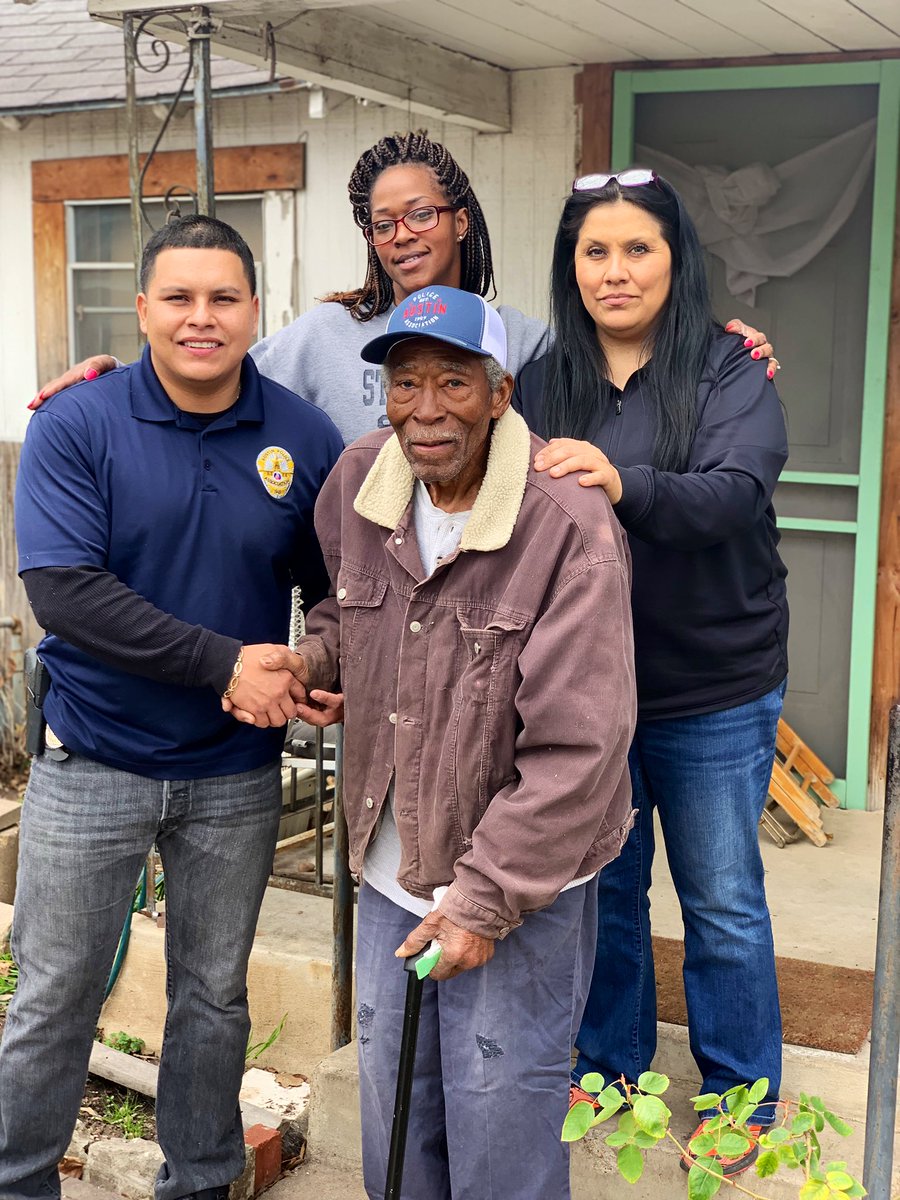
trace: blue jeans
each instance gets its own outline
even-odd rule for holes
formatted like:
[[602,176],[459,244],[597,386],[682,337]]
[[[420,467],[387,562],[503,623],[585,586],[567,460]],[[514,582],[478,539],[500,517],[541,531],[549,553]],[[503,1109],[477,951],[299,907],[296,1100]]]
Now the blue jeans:
[[699,716],[639,722],[629,760],[638,817],[620,856],[601,871],[599,883],[599,929],[594,977],[577,1041],[576,1078],[593,1069],[609,1080],[624,1075],[631,1083],[650,1066],[656,1050],[657,1027],[655,978],[651,946],[649,893],[654,846],[653,808],[659,809],[668,862],[685,924],[684,980],[691,1050],[703,1078],[702,1091],[720,1093],[735,1085],[767,1077],[771,1087],[755,1118],[771,1122],[781,1079],[781,1026],[772,935],[758,836],[758,823],[765,804],[784,689],[783,685],[761,698],[741,706]]
[[143,861],[156,839],[166,878],[167,1015],[158,1081],[157,1128],[165,1159],[156,1184],[156,1200],[169,1200],[230,1182],[244,1169],[244,1146],[238,1099],[249,1030],[246,990],[246,969],[258,914],[270,870],[281,807],[280,763],[236,775],[185,781],[158,781],[119,771],[74,755],[62,763],[42,757],[34,761],[21,819],[19,868],[12,945],[20,976],[0,1047],[0,1200],[60,1196],[57,1164],[65,1152],[76,1121],[105,985]]
[[[596,938],[596,879],[562,893],[549,908],[525,915],[524,923],[496,944],[494,958],[484,966],[442,982],[426,980],[423,993],[401,1200],[548,1200],[569,1200],[569,1148],[559,1140],[567,1109],[571,1049],[588,988]],[[383,1200],[407,979],[394,951],[420,920],[366,884],[360,889],[357,952],[358,1042],[365,1188],[370,1200]]]

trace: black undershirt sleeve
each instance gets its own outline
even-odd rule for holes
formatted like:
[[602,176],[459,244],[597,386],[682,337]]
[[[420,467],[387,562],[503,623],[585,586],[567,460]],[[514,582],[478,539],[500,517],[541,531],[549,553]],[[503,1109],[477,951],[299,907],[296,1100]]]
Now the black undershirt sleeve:
[[188,687],[212,686],[219,695],[227,689],[242,642],[196,625],[189,624],[161,610],[122,583],[115,575],[97,566],[41,567],[23,572],[22,579],[36,619],[44,629],[109,666],[160,682]]

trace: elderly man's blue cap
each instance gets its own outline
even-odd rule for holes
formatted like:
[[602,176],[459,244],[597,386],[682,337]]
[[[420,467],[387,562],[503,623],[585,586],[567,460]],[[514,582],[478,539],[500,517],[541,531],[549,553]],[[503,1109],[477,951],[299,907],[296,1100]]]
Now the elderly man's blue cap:
[[426,337],[457,346],[485,357],[492,357],[505,367],[507,351],[506,330],[499,313],[479,295],[447,286],[434,285],[419,290],[397,305],[391,314],[386,332],[367,343],[361,351],[361,357],[367,362],[382,364],[393,347],[400,342],[411,338]]

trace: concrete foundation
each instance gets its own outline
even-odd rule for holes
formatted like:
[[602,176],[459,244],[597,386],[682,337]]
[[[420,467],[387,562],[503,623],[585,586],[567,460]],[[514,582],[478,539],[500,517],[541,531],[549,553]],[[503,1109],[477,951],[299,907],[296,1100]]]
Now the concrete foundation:
[[[253,1042],[263,1041],[285,1016],[284,1028],[278,1040],[254,1064],[308,1075],[330,1051],[330,1004],[332,932],[332,904],[328,899],[269,888],[265,897],[250,962],[248,982]],[[101,1013],[100,1024],[107,1035],[121,1030],[143,1039],[150,1053],[160,1052],[166,1010],[165,983],[164,931],[145,916],[134,914],[128,955],[115,988]]]

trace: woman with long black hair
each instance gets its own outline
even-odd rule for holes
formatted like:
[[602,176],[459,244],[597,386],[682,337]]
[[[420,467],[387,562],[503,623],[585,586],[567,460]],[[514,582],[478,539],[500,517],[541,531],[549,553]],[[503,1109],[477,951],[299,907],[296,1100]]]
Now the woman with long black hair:
[[[635,169],[577,180],[560,219],[552,265],[552,345],[546,356],[521,370],[514,399],[534,431],[551,440],[534,464],[556,476],[575,472],[583,486],[603,486],[628,536],[633,560],[633,605],[639,717],[629,762],[638,816],[621,856],[600,872],[600,928],[593,984],[579,1035],[576,1080],[589,1071],[634,1082],[650,1065],[656,1046],[656,1002],[648,900],[654,844],[653,809],[659,811],[669,864],[685,921],[685,986],[691,1047],[708,1094],[766,1077],[770,1088],[751,1121],[759,1128],[772,1122],[781,1075],[781,1030],[773,945],[757,831],[766,796],[787,672],[787,603],[771,494],[788,454],[781,404],[770,378],[712,318],[702,248],[677,192],[651,170]],[[757,1155],[755,1144],[744,1154],[721,1162],[726,1175],[746,1169]]]

